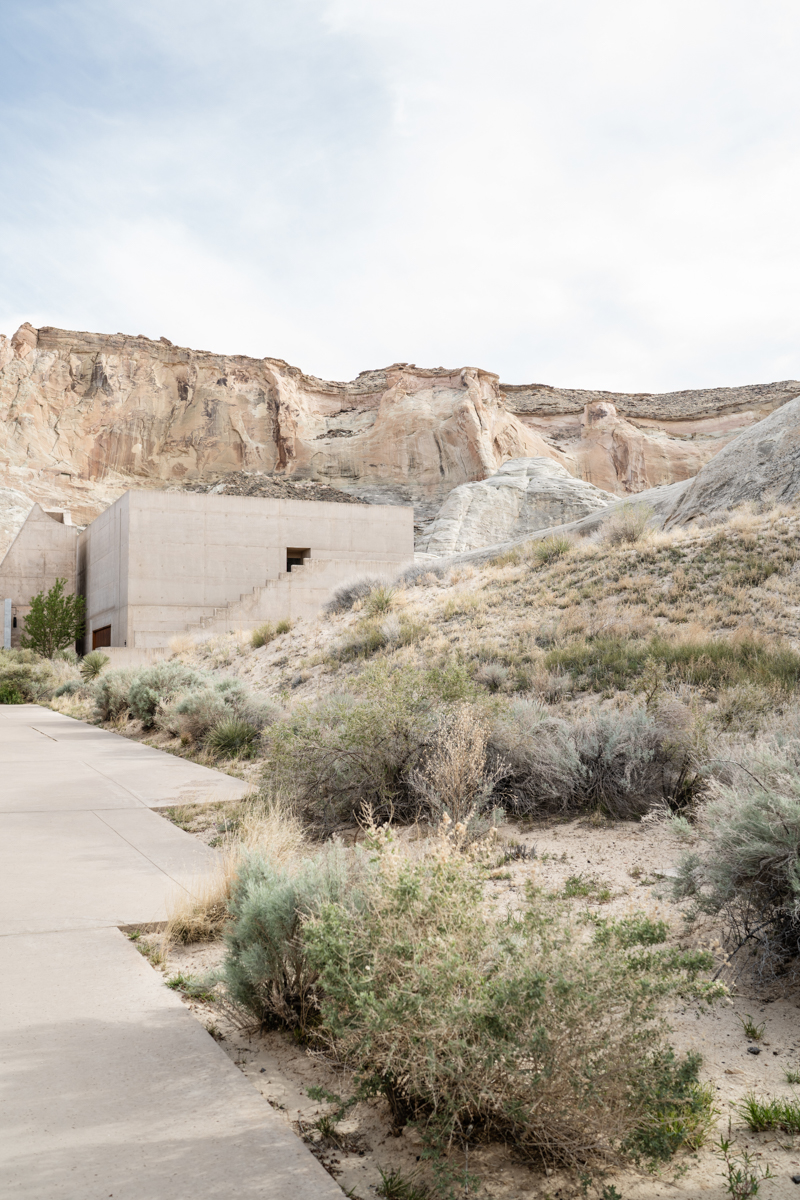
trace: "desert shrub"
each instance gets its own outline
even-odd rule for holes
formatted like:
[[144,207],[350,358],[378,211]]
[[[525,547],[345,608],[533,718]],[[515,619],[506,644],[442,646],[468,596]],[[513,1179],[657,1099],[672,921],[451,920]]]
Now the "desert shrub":
[[601,636],[554,647],[545,655],[545,667],[550,670],[562,669],[594,690],[623,689],[636,685],[643,675],[655,667],[665,670],[670,678],[699,687],[719,688],[745,684],[794,689],[800,680],[800,654],[788,647],[755,637],[743,637],[671,641],[659,636],[644,640],[614,636]]
[[397,647],[413,644],[423,639],[429,630],[425,623],[413,621],[391,613],[383,619],[369,618],[362,621],[335,645],[331,654],[332,658],[341,661],[350,661],[360,658],[367,658],[387,647]]
[[324,611],[331,614],[349,611],[357,601],[364,600],[376,589],[389,587],[387,580],[374,576],[365,576],[340,586],[334,590],[330,598],[324,605]]
[[83,680],[87,682],[93,680],[99,676],[110,661],[110,657],[104,654],[99,650],[94,650],[83,657],[80,666],[80,672]]
[[176,695],[196,687],[201,687],[206,682],[205,677],[193,669],[177,661],[157,663],[134,672],[128,690],[127,702],[132,717],[141,721],[144,728],[154,727],[157,709]]
[[55,689],[53,693],[53,698],[57,698],[63,696],[71,696],[84,689],[86,686],[82,680],[71,679],[66,681]]
[[251,636],[251,646],[257,649],[269,644],[277,635],[274,627],[271,622],[267,622],[253,630]]
[[229,919],[229,906],[231,891],[243,862],[255,854],[267,858],[274,867],[284,867],[297,859],[306,848],[302,826],[282,796],[266,793],[261,793],[240,803],[235,814],[224,822],[225,831],[219,868],[209,876],[205,876],[187,891],[181,888],[169,900],[167,925],[163,933],[164,948],[174,943],[190,943],[211,940],[220,935]]
[[237,717],[226,717],[214,726],[205,736],[205,745],[212,753],[222,757],[248,756],[252,754],[258,739],[259,731],[254,725]]
[[396,595],[396,589],[385,585],[380,585],[370,592],[365,601],[365,609],[369,616],[380,616],[389,613],[393,606]]
[[35,703],[48,699],[52,693],[55,680],[54,671],[50,662],[41,658],[39,654],[29,649],[0,651],[0,686],[10,698],[19,695],[20,699],[10,699],[0,702],[9,703]]
[[292,869],[254,854],[247,857],[239,868],[230,896],[231,923],[226,932],[226,956],[223,967],[225,983],[232,998],[266,1023],[276,1020],[303,1030],[317,1023],[319,1000],[317,989],[318,969],[310,966],[302,934],[302,921],[326,904],[339,901],[347,910],[358,903],[359,895],[354,883],[359,871],[359,859],[332,842],[314,856],[304,859]]
[[95,710],[96,718],[103,721],[114,721],[128,713],[129,709],[128,692],[137,673],[136,669],[117,669],[105,672],[94,686]]
[[161,728],[173,734],[199,742],[209,731],[221,721],[232,715],[232,710],[225,697],[219,690],[212,686],[207,685],[178,696],[170,703],[164,704],[156,714],[155,723]]
[[540,702],[521,700],[514,702],[497,720],[489,743],[493,751],[507,764],[505,773],[496,790],[504,805],[520,813],[600,811],[619,819],[639,818],[660,805],[678,809],[690,803],[701,785],[688,742],[642,707],[601,711],[568,720],[551,714]]
[[21,704],[25,703],[25,699],[21,691],[11,682],[7,680],[3,680],[0,684],[0,704]]
[[667,1052],[660,1004],[676,991],[715,994],[696,978],[712,964],[711,954],[652,947],[593,946],[563,907],[530,889],[520,912],[504,915],[486,910],[481,866],[439,839],[428,855],[411,860],[384,840],[359,907],[335,901],[324,904],[304,922],[302,935],[321,1001],[321,1023],[339,1055],[355,1069],[360,1095],[382,1094],[390,1105],[396,1129],[414,1120],[446,1176],[445,1156],[454,1139],[495,1139],[512,1144],[520,1155],[554,1164],[577,1165],[616,1158],[624,1142],[650,1117],[649,1090]]
[[699,1069],[702,1063],[701,1055],[691,1051],[682,1059],[678,1059],[670,1048],[653,1055],[651,1069],[640,1080],[639,1103],[643,1103],[644,1115],[625,1141],[625,1149],[638,1161],[645,1160],[652,1165],[669,1160],[679,1149],[697,1150],[703,1145],[714,1126],[718,1111],[715,1106],[713,1084],[699,1082]]
[[[800,955],[800,765],[787,754],[781,760],[761,761],[758,777],[747,768],[730,770],[733,782],[712,781],[712,798],[701,809],[694,829],[701,839],[701,848],[683,852],[673,890],[678,898],[692,897],[696,910],[723,915],[727,948],[731,956],[745,950],[744,961],[765,976],[781,971]],[[758,762],[750,761],[750,766],[759,769]]]
[[611,513],[603,523],[602,528],[602,539],[610,545],[631,544],[638,542],[643,537],[654,514],[654,510],[645,503],[627,502]]
[[437,725],[436,702],[422,675],[410,668],[393,669],[381,662],[363,673],[360,694],[344,692],[332,695],[312,704],[302,705],[264,731],[263,742],[269,761],[268,772],[276,787],[296,797],[308,815],[329,825],[358,816],[371,808],[382,817],[394,815],[399,819],[413,819],[420,804],[409,779],[412,771],[420,764],[422,755]]
[[571,539],[565,536],[552,535],[537,542],[533,545],[532,554],[533,560],[540,565],[546,565],[566,555],[572,548]]
[[507,685],[509,678],[509,670],[502,663],[490,662],[482,665],[478,670],[475,677],[477,682],[485,687],[492,693],[500,691]]
[[293,622],[289,619],[284,618],[278,621],[276,625],[276,635],[281,635],[290,632],[293,626]]
[[259,733],[267,725],[276,719],[280,711],[274,703],[254,697],[240,680],[232,678],[214,679],[208,676],[203,686],[191,689],[167,702],[161,702],[155,717],[155,724],[171,733],[198,742],[223,721],[234,719],[245,722]]
[[482,831],[484,823],[481,819],[482,813],[492,806],[492,797],[495,783],[505,770],[504,764],[495,764],[493,770],[487,767],[488,726],[485,715],[473,705],[462,704],[441,715],[438,726],[422,756],[420,767],[410,773],[409,783],[418,800],[417,815],[438,822],[446,815],[450,821],[464,825],[472,835]]

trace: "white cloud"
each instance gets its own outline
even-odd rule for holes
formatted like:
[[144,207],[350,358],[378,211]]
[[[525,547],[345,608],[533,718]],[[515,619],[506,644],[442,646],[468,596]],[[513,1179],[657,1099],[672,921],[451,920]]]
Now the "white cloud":
[[539,381],[640,391],[800,376],[796,200],[800,175],[798,131],[800,9],[777,0],[755,7],[740,0],[606,0],[494,0],[301,0],[293,5],[247,0],[233,8],[212,0],[126,5],[72,0],[49,25],[39,18],[52,8],[33,0],[11,38],[33,37],[49,71],[18,73],[5,88],[0,299],[0,328],[24,314],[35,322],[151,333],[203,348],[285,357],[318,374],[339,379],[390,361],[484,365],[511,382]]

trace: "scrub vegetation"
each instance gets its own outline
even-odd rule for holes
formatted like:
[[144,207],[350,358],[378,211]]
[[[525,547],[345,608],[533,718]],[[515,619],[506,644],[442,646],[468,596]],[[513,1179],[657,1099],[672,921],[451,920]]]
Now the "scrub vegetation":
[[[618,510],[602,539],[544,538],[470,560],[417,565],[395,579],[365,579],[338,590],[320,621],[184,644],[165,662],[130,670],[102,669],[93,681],[34,656],[0,657],[0,686],[64,706],[91,703],[98,723],[243,775],[255,793],[239,805],[172,812],[172,819],[221,849],[220,876],[196,894],[176,900],[163,945],[225,944],[216,980],[174,984],[185,995],[213,995],[244,1027],[283,1032],[334,1068],[342,1085],[320,1097],[328,1107],[312,1138],[326,1145],[361,1105],[381,1106],[385,1130],[417,1138],[419,1164],[412,1179],[392,1170],[383,1174],[387,1194],[479,1195],[469,1146],[505,1146],[537,1169],[568,1170],[598,1195],[621,1195],[604,1171],[684,1169],[704,1144],[719,1179],[741,1188],[758,1182],[745,1149],[720,1138],[717,1090],[697,1053],[677,1050],[667,1017],[690,1006],[700,1012],[738,985],[770,996],[800,983],[800,622],[797,600],[800,513],[793,507],[743,508],[714,523],[669,533],[652,530],[652,514],[633,503]],[[642,863],[631,870],[625,902],[590,855],[544,886],[536,832],[568,826],[596,831],[598,840],[620,828],[644,830]],[[740,1129],[793,1131],[797,1105],[789,1096],[752,1093],[736,1112]],[[649,861],[645,837],[656,828],[674,836],[674,862]],[[636,905],[657,884],[668,910]]]

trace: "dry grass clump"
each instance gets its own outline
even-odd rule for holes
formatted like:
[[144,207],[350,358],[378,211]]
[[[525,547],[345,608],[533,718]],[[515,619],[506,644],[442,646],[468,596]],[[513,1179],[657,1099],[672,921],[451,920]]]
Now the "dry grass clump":
[[643,538],[654,515],[654,511],[647,503],[627,502],[610,514],[603,524],[601,532],[602,540],[612,546],[637,543]]
[[372,593],[379,590],[386,592],[392,590],[392,586],[389,580],[376,576],[365,576],[342,585],[335,590],[324,606],[324,611],[330,615],[341,613],[351,610],[357,601],[364,601]]
[[279,794],[264,794],[244,802],[235,818],[225,823],[226,831],[216,871],[195,882],[188,890],[175,891],[169,903],[167,924],[163,934],[164,947],[176,942],[189,943],[212,940],[220,936],[228,920],[231,893],[243,864],[250,855],[258,855],[286,869],[300,858],[307,845],[302,825],[287,800]]

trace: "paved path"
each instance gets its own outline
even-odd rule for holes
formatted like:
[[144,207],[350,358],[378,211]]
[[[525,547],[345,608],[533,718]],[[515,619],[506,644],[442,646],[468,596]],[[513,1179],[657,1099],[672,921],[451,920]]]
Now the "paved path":
[[156,806],[238,797],[245,788],[236,780],[33,705],[0,706],[0,1196],[5,1200],[341,1200],[342,1192],[116,927],[164,919],[170,894],[214,869],[216,854],[151,810]]

